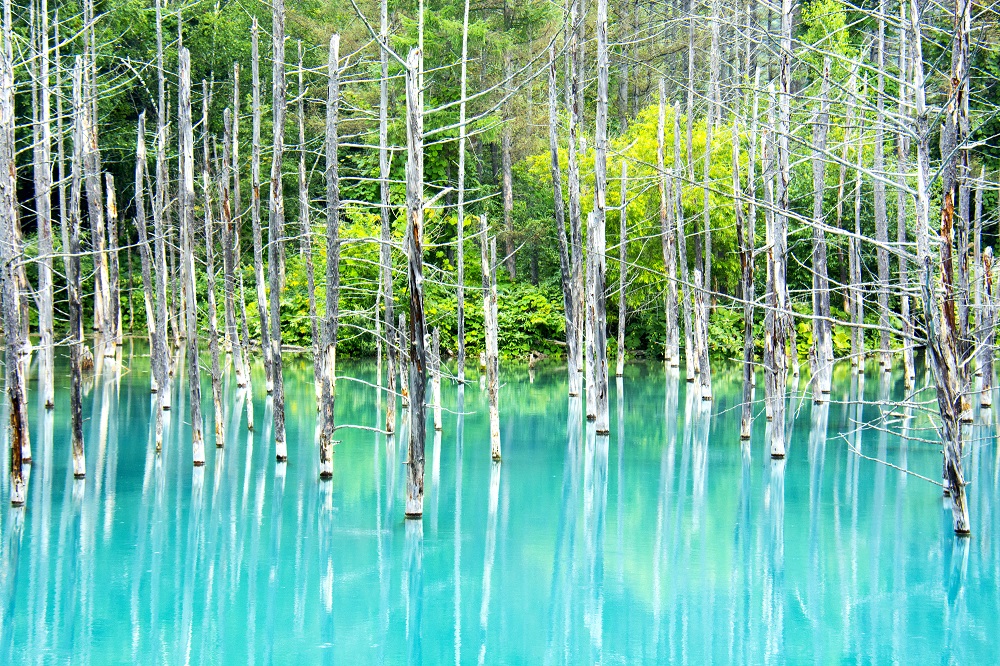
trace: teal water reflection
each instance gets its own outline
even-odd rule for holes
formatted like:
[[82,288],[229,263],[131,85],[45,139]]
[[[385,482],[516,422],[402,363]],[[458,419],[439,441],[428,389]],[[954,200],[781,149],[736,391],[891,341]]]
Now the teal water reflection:
[[[858,384],[843,367],[836,373],[832,405],[794,400],[787,460],[769,459],[762,409],[750,445],[739,443],[739,369],[723,367],[713,379],[714,404],[688,399],[685,382],[656,364],[632,364],[611,392],[612,436],[598,438],[583,420],[579,400],[566,399],[565,372],[559,367],[503,368],[501,400],[502,465],[491,462],[485,397],[475,380],[463,390],[444,382],[444,432],[429,430],[424,520],[403,520],[405,441],[360,429],[339,429],[332,484],[319,482],[311,362],[289,357],[286,369],[289,463],[275,464],[262,378],[257,378],[255,430],[245,428],[245,397],[226,376],[227,442],[218,450],[207,426],[208,464],[192,468],[184,372],[178,372],[161,455],[153,450],[148,363],[138,346],[123,350],[124,372],[101,371],[86,387],[87,479],[74,481],[71,468],[68,381],[57,387],[55,411],[32,410],[33,449],[26,511],[7,508],[7,467],[0,510],[0,659],[5,663],[428,663],[888,662],[994,662],[1000,632],[1000,468],[993,414],[983,411],[966,433],[972,539],[956,540],[938,487],[852,454],[851,448],[935,479],[941,469],[925,402],[903,409],[886,403],[904,397],[901,374]],[[337,422],[372,427],[384,419],[373,364],[345,362],[338,387]]]

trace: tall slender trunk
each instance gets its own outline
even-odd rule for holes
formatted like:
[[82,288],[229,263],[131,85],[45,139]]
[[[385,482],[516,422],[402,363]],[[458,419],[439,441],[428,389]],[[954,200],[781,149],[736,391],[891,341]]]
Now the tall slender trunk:
[[610,434],[609,423],[607,341],[606,292],[606,219],[607,151],[608,87],[609,69],[607,31],[607,0],[597,0],[597,41],[598,87],[596,111],[595,146],[595,202],[593,218],[594,226],[588,229],[588,238],[593,237],[594,260],[591,264],[594,270],[591,279],[591,303],[589,307],[594,343],[594,372],[596,395],[596,431],[598,435]]
[[982,254],[982,265],[980,269],[982,278],[982,308],[981,321],[982,331],[980,344],[979,361],[982,378],[980,401],[982,407],[991,407],[993,403],[993,372],[994,366],[996,329],[998,312],[995,278],[993,270],[993,259],[992,248],[987,247]]
[[5,348],[6,386],[10,431],[10,500],[12,506],[22,506],[26,499],[26,485],[22,474],[23,446],[28,430],[23,389],[21,354],[26,342],[22,335],[16,271],[21,252],[15,230],[17,211],[14,132],[15,122],[13,62],[11,44],[12,36],[9,19],[9,7],[5,7],[3,52],[0,56],[0,306],[2,314]]
[[668,176],[665,167],[666,80],[660,77],[657,131],[657,184],[659,196],[659,211],[661,244],[666,282],[664,293],[665,317],[665,336],[664,359],[668,367],[679,367],[679,349],[677,268],[673,206],[668,204],[667,180]]
[[[854,207],[854,232],[850,239],[849,249],[850,255],[851,281],[853,292],[851,300],[852,310],[852,364],[859,373],[864,374],[865,357],[864,306],[864,288],[862,282],[861,247],[862,232],[861,225],[861,213],[863,178],[863,159],[864,149],[862,120],[863,112],[858,115],[859,120],[856,160],[856,171]],[[861,100],[867,96],[867,74],[862,87]]]
[[692,302],[687,253],[687,236],[683,205],[683,186],[685,181],[684,168],[681,161],[681,142],[679,105],[675,104],[674,109],[674,168],[668,179],[668,192],[672,191],[671,204],[674,210],[677,233],[678,262],[680,266],[680,275],[685,344],[686,382],[695,381],[695,356],[692,318]]
[[[457,329],[457,380],[460,385],[465,382],[466,349],[465,334],[465,299],[464,295],[465,279],[464,243],[467,128],[467,100],[468,39],[470,0],[464,0],[460,82],[458,165],[458,192],[456,229],[457,267],[457,300],[456,307]],[[552,79],[554,72],[554,47],[550,47],[550,116],[551,107],[554,103],[554,83]],[[561,194],[557,194],[557,221],[562,220],[562,205]],[[562,226],[562,254],[565,254],[565,230]],[[550,141],[552,132],[552,126],[550,121]]]
[[874,192],[875,234],[878,275],[878,293],[880,341],[880,365],[885,372],[891,371],[892,358],[889,352],[890,337],[889,285],[888,222],[885,181],[882,176],[885,172],[885,158],[884,154],[885,132],[885,22],[886,0],[879,0],[877,14],[877,72],[875,140],[873,162],[873,169],[877,177],[873,180]]
[[572,304],[575,336],[568,350],[569,374],[569,396],[576,396],[581,394],[584,368],[583,336],[585,327],[583,302],[584,295],[582,215],[579,155],[578,149],[581,141],[578,135],[582,116],[583,94],[581,83],[581,71],[578,66],[579,36],[578,24],[579,20],[578,4],[582,0],[571,0],[569,37],[570,41],[566,58],[566,102],[569,125],[567,161],[570,238],[570,263],[573,300]]
[[165,348],[161,349],[165,342],[161,337],[155,312],[154,299],[155,289],[152,268],[152,249],[149,242],[147,226],[145,184],[147,161],[147,155],[145,139],[145,111],[138,119],[135,176],[135,205],[136,217],[135,222],[138,232],[138,236],[145,309],[150,347],[152,377],[151,382],[153,389],[158,395],[166,384],[162,379],[165,372]]
[[391,434],[395,431],[396,409],[397,364],[403,365],[402,349],[397,346],[398,333],[395,328],[392,264],[392,251],[390,195],[390,168],[388,142],[388,0],[380,0],[380,38],[382,46],[380,50],[381,72],[380,83],[379,126],[380,247],[380,262],[382,297],[386,330],[387,380],[386,431]]
[[286,87],[284,58],[285,22],[285,9],[283,0],[277,0],[273,3],[272,18],[272,108],[273,130],[272,158],[270,179],[268,250],[268,264],[270,295],[269,305],[274,428],[276,458],[279,462],[287,460],[285,425],[282,359],[281,354],[282,336],[280,310],[280,300],[284,282],[283,242],[284,224],[284,199],[282,179],[282,169],[286,112]]
[[307,176],[305,126],[305,98],[308,92],[304,83],[303,51],[301,41],[297,43],[298,55],[298,97],[297,104],[298,136],[298,184],[300,239],[300,253],[305,263],[308,307],[314,372],[314,390],[317,401],[317,409],[321,411],[322,388],[321,390],[323,366],[320,333],[318,324],[315,291],[315,280],[311,231],[309,186]]
[[196,285],[194,251],[195,241],[194,212],[194,164],[190,68],[190,51],[182,47],[179,51],[178,133],[180,162],[179,215],[184,243],[182,251],[183,279],[187,292],[186,306],[188,379],[189,383],[193,462],[195,466],[205,465],[205,454],[202,427],[200,370],[198,339]]
[[831,312],[827,266],[827,243],[824,229],[825,225],[824,205],[827,137],[829,126],[829,87],[830,59],[824,58],[819,106],[813,126],[812,138],[813,148],[812,164],[814,197],[813,202],[812,294],[813,306],[813,402],[826,402],[831,391],[833,354]]
[[262,353],[265,375],[265,385],[267,393],[272,393],[274,388],[272,361],[273,351],[270,338],[270,320],[263,263],[260,188],[261,190],[261,111],[259,61],[259,27],[255,17],[251,29],[252,112],[251,197],[251,235],[253,244],[254,268]]
[[172,319],[167,300],[168,260],[166,235],[170,227],[168,216],[169,190],[169,176],[166,158],[166,152],[168,144],[166,122],[167,110],[165,72],[163,57],[162,0],[156,0],[155,6],[156,12],[157,72],[158,83],[156,149],[156,161],[154,178],[155,188],[153,196],[154,248],[156,316],[155,320],[156,336],[161,342],[161,347],[153,349],[154,365],[159,367],[158,388],[158,403],[163,411],[171,408],[171,371],[169,366],[167,329],[168,323]]
[[440,337],[439,330],[436,326],[432,332],[431,339],[432,339],[429,363],[431,367],[431,387],[433,410],[434,427],[435,431],[439,432],[443,430],[441,395],[441,370]]
[[[239,233],[233,218],[232,194],[233,176],[234,123],[231,112],[228,107],[223,114],[224,127],[222,173],[220,190],[222,201],[221,239],[223,252],[223,270],[225,335],[229,347],[234,355],[237,386],[244,387],[248,384],[248,376],[243,344],[237,325],[236,310],[236,272],[239,260],[236,250],[236,239]],[[236,182],[239,176],[237,171]]]
[[426,329],[423,298],[423,110],[420,103],[419,84],[421,73],[419,48],[409,53],[406,70],[407,138],[406,198],[407,202],[408,282],[410,297],[409,341],[409,388],[410,436],[408,449],[406,502],[405,513],[407,517],[420,518],[423,512],[424,460],[426,425],[425,396],[427,364],[425,344]]
[[210,96],[208,82],[202,79],[202,116],[203,150],[202,178],[206,263],[206,276],[209,348],[211,360],[211,375],[216,447],[223,448],[225,441],[225,427],[222,403],[222,377],[219,353],[218,326],[217,313],[214,235],[214,221],[212,215],[210,162],[209,153],[209,112]]
[[494,461],[501,461],[501,445],[499,423],[499,384],[498,375],[499,367],[496,275],[496,240],[489,238],[486,215],[480,216],[482,281],[485,339],[486,384],[488,399],[490,431],[491,455]]
[[67,277],[70,326],[71,422],[72,467],[75,478],[84,478],[86,474],[86,464],[83,435],[82,398],[82,361],[85,349],[81,277],[81,250],[80,239],[81,217],[80,203],[83,174],[83,158],[86,141],[85,102],[82,89],[84,72],[83,58],[77,56],[72,75],[73,126],[73,152],[71,162],[71,184],[68,205],[68,253],[65,260]]
[[34,158],[34,177],[39,261],[38,270],[40,356],[39,371],[40,388],[46,409],[54,406],[54,361],[53,246],[51,201],[52,197],[51,120],[51,91],[48,30],[49,26],[47,0],[39,0],[40,26],[38,32],[39,77],[38,139],[35,143]]
[[899,113],[902,117],[902,123],[896,137],[897,159],[897,214],[898,280],[900,296],[900,317],[902,321],[902,336],[904,379],[904,388],[913,389],[915,377],[914,348],[914,326],[911,316],[910,296],[908,292],[910,284],[906,247],[907,239],[907,202],[912,198],[907,192],[906,174],[909,167],[910,149],[910,137],[904,127],[911,122],[907,88],[909,67],[908,60],[907,37],[908,33],[907,2],[900,2],[899,61],[900,78],[904,85],[899,85]]
[[117,346],[121,343],[122,327],[121,300],[120,295],[120,275],[118,225],[118,211],[113,176],[109,173],[105,173],[107,224],[108,255],[109,278],[108,282],[109,316],[110,337],[105,348],[105,357],[114,357],[117,352]]
[[[576,329],[573,286],[570,263],[569,246],[566,230],[565,211],[562,190],[562,177],[559,159],[558,136],[557,79],[555,52],[555,46],[551,45],[549,51],[548,102],[549,118],[549,142],[551,174],[553,186],[554,216],[559,244],[560,270],[567,348],[568,356],[571,352],[576,338]],[[574,379],[579,380],[578,373],[568,361],[569,387],[573,386]]]
[[621,163],[620,197],[619,248],[619,288],[618,298],[619,302],[616,368],[616,377],[623,377],[624,370],[626,307],[627,254],[627,162],[623,159]]
[[[754,350],[753,325],[754,277],[754,222],[745,220],[743,210],[742,191],[739,170],[740,148],[740,138],[738,124],[734,122],[732,141],[733,146],[732,165],[733,192],[735,203],[736,233],[740,254],[741,276],[741,295],[743,302],[744,327],[743,384],[740,439],[750,440],[752,425],[753,397],[753,372]],[[750,141],[755,143],[756,137],[751,136]]]
[[[952,278],[950,228],[954,212],[954,157],[950,158],[943,171],[942,232],[940,255],[942,276],[945,283],[945,300],[938,306],[930,244],[929,215],[930,178],[929,115],[925,99],[922,47],[921,18],[918,0],[910,0],[910,21],[913,38],[913,87],[915,99],[915,134],[917,139],[916,202],[916,235],[923,308],[927,326],[927,349],[935,381],[941,425],[945,487],[951,498],[953,523],[956,534],[964,536],[970,533],[962,459],[961,402],[961,380],[959,375],[954,304],[950,302],[948,281]],[[967,62],[962,56],[967,54],[969,21],[964,0],[957,0],[955,16],[955,56],[952,65],[952,86],[963,79]],[[953,86],[947,110],[948,120],[944,135],[949,144],[955,141],[958,110],[956,91]],[[950,151],[942,153],[947,156],[954,154]]]
[[511,126],[513,118],[510,109],[510,99],[513,95],[513,87],[512,83],[513,71],[511,55],[505,52],[504,57],[504,75],[505,79],[504,90],[503,116],[504,120],[501,136],[502,174],[502,188],[505,252],[505,261],[510,280],[514,282],[516,275],[515,245],[513,221],[512,158],[511,154],[512,142]]
[[[326,165],[327,217],[326,314],[322,355],[321,399],[320,478],[332,478],[333,439],[335,423],[335,372],[336,350],[339,321],[339,302],[340,280],[339,270],[340,250],[339,226],[340,204],[338,159],[339,88],[339,35],[334,34],[330,40],[328,64],[328,94],[326,112]],[[392,329],[391,323],[386,321],[387,332]],[[395,397],[390,393],[389,401],[394,403]],[[395,385],[390,372],[390,385]]]
[[982,376],[982,357],[983,343],[982,290],[983,265],[982,252],[982,204],[983,186],[985,175],[985,168],[981,167],[980,176],[974,185],[973,222],[973,236],[972,240],[973,254],[973,260],[971,273],[973,298],[973,328],[975,332],[972,341],[976,355],[976,374]]

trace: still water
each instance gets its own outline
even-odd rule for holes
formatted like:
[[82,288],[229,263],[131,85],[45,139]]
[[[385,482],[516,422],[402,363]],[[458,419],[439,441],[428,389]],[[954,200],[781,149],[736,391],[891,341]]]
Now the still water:
[[[688,398],[685,382],[656,364],[632,363],[611,393],[612,435],[598,438],[581,417],[580,402],[567,399],[565,373],[560,367],[502,367],[501,414],[503,464],[491,463],[484,393],[475,379],[463,390],[444,382],[444,432],[428,431],[424,520],[403,520],[405,445],[370,430],[339,429],[333,482],[319,482],[311,362],[290,357],[286,364],[289,463],[276,465],[261,375],[255,378],[255,431],[245,428],[245,397],[226,376],[226,448],[214,448],[210,386],[205,383],[207,465],[192,468],[186,387],[179,373],[160,455],[151,446],[148,358],[127,344],[121,373],[104,370],[87,384],[84,407],[88,478],[75,482],[71,471],[68,379],[59,380],[55,409],[44,414],[31,393],[33,453],[26,510],[9,509],[5,466],[0,511],[0,662],[12,664],[508,663],[903,662],[993,663],[1000,640],[1000,469],[994,416],[984,411],[968,429],[967,471],[973,538],[956,540],[939,487],[853,454],[852,448],[936,480],[942,464],[922,393],[909,409],[885,404],[904,397],[901,375],[874,372],[860,386],[843,366],[836,373],[832,405],[792,400],[788,458],[773,462],[767,455],[765,416],[759,413],[750,445],[739,443],[739,369],[717,370],[713,404]],[[338,387],[337,422],[372,427],[384,419],[372,363],[344,362]],[[66,376],[66,359],[58,360],[57,376]]]

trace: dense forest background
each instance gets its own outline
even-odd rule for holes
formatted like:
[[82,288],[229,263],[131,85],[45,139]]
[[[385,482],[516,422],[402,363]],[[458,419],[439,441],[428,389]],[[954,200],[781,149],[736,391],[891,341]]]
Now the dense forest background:
[[[732,124],[741,118],[743,133],[755,112],[747,91],[776,77],[780,15],[766,5],[729,0],[695,3],[633,1],[610,4],[609,208],[619,205],[619,164],[628,160],[627,353],[660,357],[664,342],[664,264],[660,248],[656,165],[659,79],[666,79],[666,164],[673,164],[675,107],[682,114],[693,86],[693,154],[704,152],[712,25],[720,29],[719,112],[712,140],[710,215],[712,225],[710,347],[713,354],[736,359],[743,345],[743,313],[738,305],[740,270],[732,187]],[[565,338],[557,231],[548,150],[548,48],[562,49],[567,9],[548,1],[470,4],[468,67],[470,138],[466,180],[468,215],[484,214],[499,235],[501,255],[513,255],[499,274],[500,351],[507,356],[562,353]],[[328,39],[335,32],[341,35],[340,185],[342,202],[341,323],[340,354],[373,354],[379,259],[378,121],[380,58],[371,27],[378,25],[378,2],[291,0],[287,5],[287,56],[290,108],[304,95],[306,143],[299,146],[293,111],[287,128],[283,170],[286,201],[286,284],[280,300],[285,345],[311,346],[307,281],[299,246],[297,162],[305,151],[320,315],[325,287],[323,140]],[[871,165],[876,125],[883,123],[887,154],[894,155],[893,136],[876,105],[874,44],[878,1],[813,0],[794,4],[794,40],[788,282],[794,309],[810,312],[813,186],[810,139],[824,56],[832,59],[829,150],[848,163]],[[421,8],[425,59],[425,184],[445,193],[426,217],[427,323],[440,328],[444,351],[456,349],[455,193],[460,82],[463,2],[389,2],[390,44],[400,54],[417,44]],[[118,182],[123,321],[126,332],[146,331],[132,200],[137,118],[156,114],[156,36],[153,4],[140,0],[106,0],[96,3],[98,130],[103,167]],[[239,64],[243,159],[249,162],[250,34],[252,17],[259,16],[262,44],[269,44],[270,5],[249,1],[170,3],[163,7],[171,160],[176,165],[176,76],[179,39],[192,53],[192,81],[206,80],[210,96],[209,127],[195,126],[197,148],[205,131],[220,151],[224,108],[234,107],[234,63]],[[981,189],[983,247],[996,243],[998,214],[1000,34],[995,6],[975,3],[969,83],[971,170]],[[32,169],[33,66],[23,47],[15,57],[18,181],[22,233],[28,254],[36,253]],[[929,4],[924,10],[924,61],[929,106],[941,112],[948,96],[952,7]],[[852,229],[857,187],[861,233],[874,237],[873,177],[843,176],[833,164],[826,170],[825,209]],[[584,214],[593,206],[593,131],[596,72],[584,71],[582,179]],[[845,323],[848,277],[847,236],[828,238],[833,318]],[[63,57],[82,51],[83,7],[71,1],[48,4],[60,31]],[[405,146],[403,79],[400,65],[389,59],[389,146]],[[618,213],[608,214],[608,325],[615,329],[618,310]],[[404,151],[396,147],[391,164],[394,237],[403,240]],[[682,196],[685,219],[699,225],[705,202],[700,181],[687,179]],[[29,41],[37,5],[28,2],[11,7],[19,47]],[[865,297],[875,300],[876,247],[866,243],[861,248]],[[244,257],[240,264],[248,285],[253,283],[247,210],[236,211]],[[468,346],[480,350],[484,337],[481,307],[466,308]],[[263,96],[262,173],[270,172],[271,98]],[[467,287],[479,287],[479,246],[471,239],[465,253]],[[894,54],[899,36],[899,4],[887,2],[887,53]],[[889,101],[898,98],[899,64],[889,58],[884,94]],[[56,271],[56,328],[65,331],[66,290]],[[797,321],[799,354],[805,356],[812,343],[808,317]],[[850,350],[849,326],[836,324],[833,339],[838,356]],[[261,87],[270,91],[270,48],[261,48]],[[64,70],[55,93],[69,113],[69,77]],[[94,259],[84,255],[84,294],[93,291]],[[252,339],[256,339],[256,304],[248,287],[246,303]],[[305,88],[298,90],[297,42],[301,42]],[[874,306],[867,311],[874,346],[879,314]],[[406,292],[406,272],[396,271],[395,294]],[[239,173],[243,192],[250,191],[249,166]],[[897,197],[888,196],[888,219],[896,220]],[[510,177],[512,198],[505,211],[503,181]],[[478,221],[466,217],[466,239],[473,237]],[[194,85],[193,107],[201,109],[202,86]],[[585,20],[587,40],[594,38],[592,10]],[[940,161],[938,140],[931,138],[932,163]],[[940,208],[940,187],[933,189],[932,212]],[[758,224],[756,248],[765,245],[763,224]],[[750,80],[751,56],[763,76]],[[36,283],[34,264],[28,264],[28,281]],[[898,313],[898,293],[892,293],[890,307]],[[204,299],[198,298],[201,317],[207,316]],[[561,87],[565,73],[560,62],[557,75]]]

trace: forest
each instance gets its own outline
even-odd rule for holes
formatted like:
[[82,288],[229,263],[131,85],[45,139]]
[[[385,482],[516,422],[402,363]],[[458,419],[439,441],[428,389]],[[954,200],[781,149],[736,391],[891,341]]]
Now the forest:
[[[740,437],[752,437],[757,372],[762,373],[768,422],[789,424],[790,377],[807,376],[804,392],[817,404],[830,400],[833,368],[842,359],[863,376],[868,358],[884,373],[900,367],[913,400],[929,388],[956,534],[969,534],[962,425],[972,420],[972,403],[992,405],[997,297],[993,249],[999,223],[998,12],[991,3],[866,0],[651,2],[429,2],[176,2],[5,0],[0,84],[0,251],[13,505],[24,503],[23,465],[30,461],[28,379],[34,355],[45,409],[52,409],[56,352],[70,356],[73,473],[86,476],[81,387],[87,374],[110,367],[125,339],[148,340],[158,452],[174,379],[187,377],[193,463],[205,464],[205,420],[223,445],[226,376],[247,388],[259,359],[272,412],[275,458],[287,460],[282,356],[308,357],[314,371],[320,478],[330,478],[337,429],[335,399],[353,386],[337,373],[338,359],[377,358],[377,386],[387,392],[384,432],[393,433],[399,396],[410,426],[406,515],[422,515],[426,408],[441,429],[441,381],[463,383],[481,367],[489,400],[492,458],[500,461],[500,362],[565,363],[570,397],[583,395],[598,435],[609,434],[608,385],[630,360],[656,359],[679,371],[705,402],[713,400],[713,365],[736,362],[744,372]],[[784,458],[790,429],[776,424],[767,434],[771,457]],[[252,398],[246,401],[248,428],[254,423]],[[916,382],[919,359],[929,374]]]

